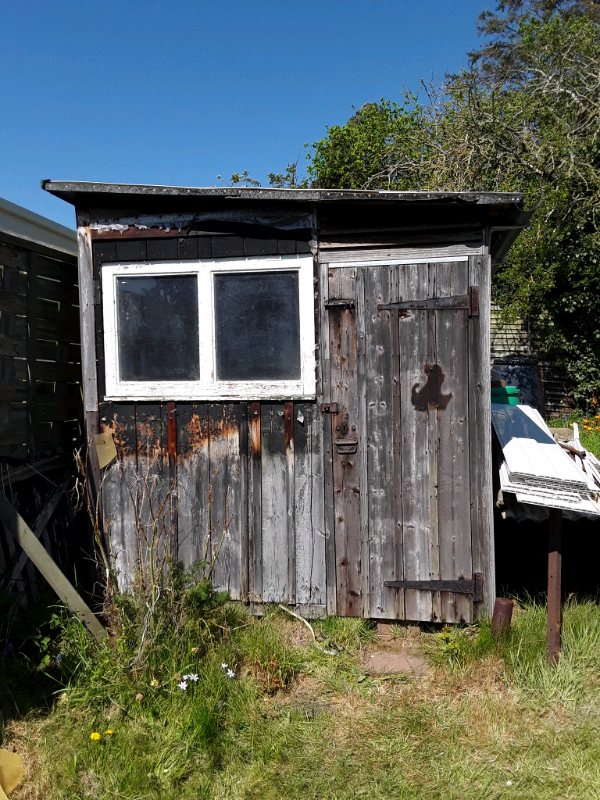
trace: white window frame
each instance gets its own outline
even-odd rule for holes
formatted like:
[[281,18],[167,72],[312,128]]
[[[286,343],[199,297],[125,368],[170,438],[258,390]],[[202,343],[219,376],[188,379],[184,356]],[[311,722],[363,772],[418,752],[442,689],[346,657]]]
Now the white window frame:
[[[217,400],[312,399],[316,398],[313,255],[284,256],[183,261],[103,264],[102,271],[103,316],[104,325],[106,400],[186,400],[209,401]],[[214,280],[214,274],[231,273],[298,271],[301,377],[297,380],[284,380],[218,381],[216,377]],[[119,376],[119,358],[116,295],[117,277],[172,277],[196,275],[198,279],[198,293],[200,376],[199,381],[120,381]]]

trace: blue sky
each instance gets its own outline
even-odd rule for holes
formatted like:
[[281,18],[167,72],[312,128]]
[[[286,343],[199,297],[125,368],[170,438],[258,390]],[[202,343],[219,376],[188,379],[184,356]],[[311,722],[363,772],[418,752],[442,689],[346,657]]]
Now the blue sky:
[[73,208],[39,189],[41,179],[208,186],[244,169],[267,185],[267,173],[283,171],[287,163],[304,154],[304,144],[323,137],[327,125],[343,124],[360,105],[383,97],[399,101],[404,86],[416,89],[420,82],[467,65],[466,53],[479,45],[476,29],[478,13],[496,4],[482,0],[260,0],[208,2],[201,0],[82,0],[4,0],[0,17],[0,196],[73,228]]

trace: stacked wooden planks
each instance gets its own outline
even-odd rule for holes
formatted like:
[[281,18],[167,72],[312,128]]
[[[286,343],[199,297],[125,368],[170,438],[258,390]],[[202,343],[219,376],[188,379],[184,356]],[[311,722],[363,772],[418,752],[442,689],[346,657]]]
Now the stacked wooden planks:
[[584,515],[600,515],[600,487],[591,469],[585,464],[586,458],[591,463],[594,457],[590,454],[573,458],[555,441],[549,429],[537,410],[525,405],[513,406],[492,404],[492,423],[503,454],[499,470],[502,491],[514,494],[518,503],[561,509]]

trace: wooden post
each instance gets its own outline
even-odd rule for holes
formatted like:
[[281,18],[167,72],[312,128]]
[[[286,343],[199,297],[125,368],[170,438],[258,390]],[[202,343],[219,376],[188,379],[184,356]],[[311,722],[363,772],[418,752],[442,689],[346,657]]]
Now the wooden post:
[[556,664],[559,657],[561,642],[561,571],[562,549],[562,512],[558,509],[550,509],[549,527],[548,561],[547,618],[547,657],[549,662]]

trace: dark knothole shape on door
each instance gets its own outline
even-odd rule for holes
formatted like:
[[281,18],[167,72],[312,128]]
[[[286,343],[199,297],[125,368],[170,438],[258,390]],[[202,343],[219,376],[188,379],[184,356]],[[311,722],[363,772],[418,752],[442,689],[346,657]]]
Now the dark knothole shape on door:
[[445,410],[452,396],[452,393],[444,395],[441,390],[441,386],[445,378],[444,372],[439,364],[431,364],[425,363],[424,368],[426,382],[420,390],[419,383],[413,384],[411,395],[411,402],[415,409],[419,411],[427,411],[431,409],[438,409]]

